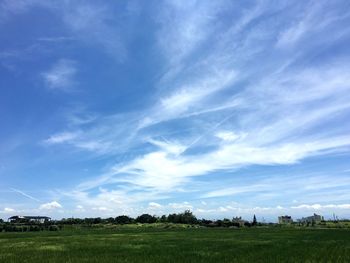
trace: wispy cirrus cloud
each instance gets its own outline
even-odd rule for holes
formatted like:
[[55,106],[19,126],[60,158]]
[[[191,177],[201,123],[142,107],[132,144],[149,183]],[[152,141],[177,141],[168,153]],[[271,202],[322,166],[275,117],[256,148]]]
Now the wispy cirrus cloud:
[[306,204],[301,204],[303,205],[293,206],[290,208],[295,209],[305,209],[316,210],[329,209],[327,208],[336,209],[350,209],[350,204],[328,204],[324,205],[318,204],[314,204],[310,205]]
[[60,59],[47,71],[42,73],[41,75],[48,88],[52,90],[67,91],[71,91],[74,87],[76,83],[75,76],[78,70],[77,69],[77,65],[75,61],[68,59]]
[[[302,39],[311,35],[319,33],[333,23],[340,21],[349,17],[349,13],[342,14],[340,15],[332,12],[332,3],[324,1],[318,2],[312,2],[307,5],[301,12],[301,17],[293,20],[291,26],[281,32],[278,39],[277,44],[276,42],[277,47],[286,47],[291,46],[295,44]],[[319,20],[322,15],[323,19]]]
[[165,1],[161,6],[161,11],[157,19],[161,26],[158,37],[158,43],[171,66],[177,67],[184,59],[196,51],[196,48],[209,36],[215,28],[215,20],[228,2],[223,1],[209,2],[203,5],[195,1]]
[[195,79],[183,84],[182,86],[176,88],[174,92],[167,96],[160,98],[158,104],[154,108],[150,110],[147,116],[140,123],[139,129],[162,122],[168,121],[174,119],[176,119],[190,115],[195,111],[200,110],[203,106],[203,102],[206,101],[209,96],[226,88],[232,87],[237,74],[234,70],[214,69],[209,72],[209,77]]
[[19,194],[25,197],[35,201],[38,202],[40,202],[40,200],[20,190],[14,188],[10,188],[10,190]]
[[[272,165],[293,164],[307,157],[320,155],[343,150],[349,146],[350,140],[346,133],[340,136],[338,130],[328,130],[326,134],[319,132],[310,132],[315,127],[331,120],[331,116],[336,116],[347,113],[350,106],[347,101],[348,77],[342,70],[331,69],[331,74],[327,71],[317,71],[310,74],[299,74],[294,80],[294,85],[285,80],[277,83],[286,83],[293,88],[284,93],[280,93],[281,84],[274,83],[275,91],[268,89],[249,89],[257,93],[243,92],[239,95],[244,97],[244,101],[250,101],[255,98],[259,98],[261,106],[252,104],[247,113],[242,113],[243,124],[239,130],[230,128],[231,124],[225,124],[225,131],[205,134],[205,139],[197,145],[191,146],[195,149],[208,143],[213,144],[217,147],[203,154],[199,153],[192,155],[179,155],[190,146],[187,137],[183,142],[178,138],[176,143],[151,140],[149,141],[160,149],[139,157],[125,165],[116,165],[102,183],[105,184],[111,181],[127,182],[139,186],[160,189],[171,189],[187,182],[194,176],[204,175],[214,171],[229,169],[236,169],[254,164],[265,165]],[[257,87],[270,87],[275,80],[268,77],[269,82],[263,81],[263,85]],[[293,136],[299,133],[302,126],[304,135],[297,139]],[[314,101],[323,100],[327,98],[327,103],[322,103],[322,108]],[[295,113],[289,113],[288,119],[283,116],[293,108]],[[334,91],[342,95],[340,100],[334,95]],[[229,134],[230,140],[217,134]],[[310,106],[305,110],[305,103],[314,103]],[[242,134],[233,139],[232,134]],[[177,155],[170,155],[176,151]],[[236,110],[241,113],[241,108]],[[299,87],[307,86],[307,89]],[[177,118],[183,118],[177,114]],[[124,174],[130,174],[125,178]],[[332,93],[327,88],[331,88]],[[265,111],[260,110],[265,107]]]
[[67,132],[63,132],[61,133],[60,133],[52,135],[47,139],[44,142],[48,144],[58,144],[62,143],[69,142],[76,138],[78,135],[77,133]]
[[[311,11],[298,12],[309,5],[297,4],[292,6],[285,3],[272,6],[260,2],[234,12],[234,7],[226,2],[210,3],[190,2],[183,5],[175,2],[164,2],[165,13],[157,15],[156,45],[165,60],[153,85],[151,101],[144,104],[143,108],[129,112],[105,115],[97,114],[86,123],[78,121],[67,124],[69,132],[53,134],[46,141],[50,144],[66,144],[84,151],[113,158],[115,163],[103,168],[102,175],[87,179],[66,194],[86,207],[103,207],[111,211],[135,212],[138,202],[146,202],[152,209],[156,209],[155,201],[163,206],[159,200],[170,198],[181,192],[187,193],[192,190],[191,184],[205,178],[213,180],[218,174],[231,173],[228,177],[234,177],[236,171],[254,166],[269,167],[292,166],[311,158],[348,152],[350,144],[350,127],[345,121],[350,111],[350,76],[348,70],[347,55],[331,55],[324,50],[346,39],[346,31],[336,23],[347,20],[347,14],[339,9],[325,10],[324,4],[313,4]],[[102,8],[95,10],[90,7],[82,7],[67,16],[66,21],[71,20],[72,31],[84,32],[93,19],[97,21],[96,37],[106,33],[107,37],[99,43],[105,47],[118,40],[108,34],[111,29],[105,19],[95,18],[108,11]],[[236,185],[229,188],[211,185],[204,193],[194,192],[192,198],[218,198],[258,192],[262,201],[275,197],[277,189],[270,188],[266,182],[254,184],[245,181],[244,185]],[[219,205],[211,211],[231,212],[235,210],[224,205]],[[342,37],[333,39],[326,36],[330,29]],[[225,17],[225,24],[218,18],[225,15],[226,8],[235,15]],[[308,195],[308,203],[317,203],[316,196]],[[319,35],[326,35],[322,39],[328,46],[320,47]],[[325,23],[320,14],[324,11],[328,14]],[[267,207],[259,206],[260,211],[268,211]],[[291,198],[302,193],[290,193]],[[309,190],[298,185],[305,193]],[[283,185],[284,181],[277,181],[277,185]],[[346,195],[342,195],[341,201],[345,201]],[[321,62],[316,58],[325,56]],[[307,37],[308,41],[301,41]]]
[[74,35],[76,39],[81,40],[90,45],[94,43],[102,47],[101,51],[106,51],[118,61],[123,61],[127,55],[127,50],[121,37],[121,26],[119,27],[112,22],[116,20],[115,12],[114,14],[107,5],[98,5],[87,2],[83,4],[79,3],[78,4],[73,1],[68,1],[63,7],[61,11],[63,21]]
[[88,45],[97,46],[100,51],[109,55],[116,61],[120,62],[124,61],[127,56],[127,50],[124,42],[126,39],[121,37],[126,22],[130,25],[128,31],[132,29],[132,22],[137,14],[133,8],[125,7],[121,15],[117,9],[112,9],[110,4],[99,4],[89,1],[73,1],[69,0],[63,2],[55,0],[44,1],[42,0],[28,0],[10,1],[6,0],[1,3],[0,8],[1,12],[0,21],[6,21],[10,18],[29,11],[36,7],[44,8],[55,14],[61,20],[62,24],[66,26],[67,35],[63,36],[43,36],[36,39],[41,42],[46,42],[47,44],[69,40],[74,41],[80,41]]

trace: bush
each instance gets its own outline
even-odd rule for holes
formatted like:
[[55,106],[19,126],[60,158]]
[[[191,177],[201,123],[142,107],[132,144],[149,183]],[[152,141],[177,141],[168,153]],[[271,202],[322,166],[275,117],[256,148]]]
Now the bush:
[[247,222],[246,223],[245,221],[244,226],[249,227],[253,226],[252,225],[251,223]]
[[50,231],[58,231],[59,229],[60,228],[56,225],[50,225],[48,229]]
[[30,231],[40,231],[40,227],[36,225],[31,225],[30,227]]

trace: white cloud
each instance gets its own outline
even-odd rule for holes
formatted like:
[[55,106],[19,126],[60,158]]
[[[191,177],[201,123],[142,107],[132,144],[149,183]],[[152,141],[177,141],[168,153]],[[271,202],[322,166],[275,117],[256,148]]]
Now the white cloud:
[[62,208],[62,205],[60,204],[56,201],[54,201],[40,205],[39,209],[42,210],[52,210],[60,208]]
[[[292,21],[292,25],[280,33],[277,43],[277,47],[289,47],[295,44],[303,38],[310,37],[310,35],[317,33],[321,31],[331,24],[336,23],[345,18],[349,16],[348,14],[340,14],[335,13],[326,1],[320,1],[316,2],[312,2],[303,10],[301,18],[297,19],[296,21]],[[320,41],[324,41],[323,39]]]
[[12,208],[5,207],[3,211],[3,213],[12,213],[16,212],[16,210]]
[[186,148],[186,146],[175,143],[170,142],[166,141],[159,141],[151,139],[147,142],[153,143],[152,144],[157,146],[166,152],[172,154],[181,154]]
[[177,88],[170,95],[160,98],[158,103],[151,109],[146,117],[139,123],[139,129],[141,129],[158,123],[180,118],[190,114],[194,111],[198,111],[198,107],[200,108],[205,99],[212,94],[231,87],[237,75],[237,72],[233,70],[229,70],[221,68],[219,69],[215,68],[207,72],[209,76],[196,78]]
[[174,67],[183,60],[211,34],[215,27],[215,18],[225,6],[225,2],[221,1],[209,2],[199,4],[197,1],[166,1],[161,6],[161,11],[157,21],[161,26],[158,35],[158,42],[161,49],[171,65]]
[[46,71],[47,72],[42,73],[42,76],[49,89],[56,90],[67,91],[71,90],[74,86],[75,82],[74,78],[77,72],[76,62],[72,60],[66,59],[61,59],[55,63],[50,70]]
[[275,165],[292,164],[306,157],[321,154],[326,151],[335,151],[340,147],[350,145],[350,138],[346,137],[341,137],[317,141],[286,143],[278,144],[270,146],[251,146],[249,142],[231,143],[223,145],[215,150],[205,154],[198,154],[194,156],[171,156],[164,152],[160,151],[147,154],[123,166],[116,166],[111,176],[126,174],[132,175],[132,177],[125,176],[121,181],[144,187],[151,187],[160,190],[171,189],[186,182],[190,177],[202,175],[215,171],[225,169],[236,169],[240,167],[253,164],[268,165]]
[[55,134],[50,136],[49,138],[45,140],[45,143],[52,144],[58,144],[62,143],[69,142],[74,139],[77,138],[78,134],[77,133],[69,132],[63,132],[61,133]]
[[[350,144],[349,125],[334,125],[334,121],[349,114],[350,105],[349,101],[350,77],[346,60],[335,58],[328,63],[298,64],[301,57],[311,57],[309,46],[300,49],[295,56],[292,47],[311,31],[321,31],[334,20],[312,30],[312,25],[318,22],[318,11],[313,11],[295,19],[277,17],[272,19],[256,19],[261,15],[268,17],[272,14],[269,5],[260,4],[237,15],[231,24],[215,32],[216,25],[212,24],[225,5],[221,3],[203,4],[196,2],[178,4],[174,1],[163,4],[169,9],[159,17],[161,28],[157,36],[164,55],[172,69],[168,71],[166,66],[159,71],[166,74],[156,84],[158,89],[152,98],[153,104],[133,114],[117,115],[93,118],[88,127],[83,127],[85,122],[78,120],[74,125],[82,129],[78,136],[74,133],[65,132],[52,135],[47,139],[48,143],[67,143],[77,148],[118,158],[117,164],[111,167],[100,177],[85,181],[76,188],[82,191],[78,197],[85,207],[103,207],[117,211],[129,211],[128,206],[135,206],[135,202],[146,202],[182,191],[187,191],[195,176],[207,175],[213,172],[230,171],[253,165],[288,165],[297,163],[306,158],[324,154],[347,151]],[[112,32],[107,18],[109,13],[104,7],[95,9],[89,5],[69,9],[64,19],[73,32],[82,33],[92,30],[88,38],[96,38],[103,47],[113,49],[114,40],[119,45],[117,34]],[[221,187],[212,186],[206,193],[200,192],[201,197],[217,197],[257,192],[267,198],[274,191],[265,183],[257,183],[249,186]],[[101,191],[97,194],[90,194],[89,190],[107,184],[128,186],[122,190]],[[211,34],[218,40],[207,42],[210,47],[204,52],[198,52],[201,45]],[[321,183],[306,184],[309,189],[300,185],[305,190],[321,189]],[[278,6],[272,10],[279,10],[283,17],[286,11]],[[311,37],[309,43],[317,44],[319,39]],[[144,147],[145,142],[157,147]],[[292,21],[291,27],[285,28],[288,21]],[[284,50],[271,48],[275,44]],[[193,56],[191,63],[183,62]],[[256,209],[270,210],[257,205]],[[261,61],[261,57],[274,58]],[[229,209],[222,204],[222,210]],[[97,24],[90,28],[95,20]],[[276,207],[282,209],[285,205]]]
[[168,206],[172,209],[177,211],[180,210],[193,210],[193,207],[189,202],[185,201],[181,203],[169,203]]
[[245,135],[243,135],[235,134],[234,132],[230,131],[220,131],[215,134],[215,136],[225,141],[230,141],[232,142],[238,139],[243,136]]
[[183,182],[185,177],[197,174],[206,169],[206,163],[185,163],[181,158],[175,157],[174,158],[167,156],[167,154],[163,152],[154,152],[135,160],[130,164],[115,170],[115,174],[120,174],[118,173],[134,175],[131,177],[125,177],[123,180],[130,183],[145,187],[151,187],[164,190],[167,189],[169,190]]
[[218,211],[221,212],[226,212],[229,210],[224,207],[219,207]]
[[96,210],[104,212],[109,212],[114,211],[112,209],[105,207],[95,207],[91,209]]
[[77,205],[76,208],[77,211],[80,212],[85,212],[86,211],[84,207],[85,206],[79,205]]
[[51,136],[42,142],[49,145],[62,144],[68,144],[73,146],[79,149],[92,152],[99,154],[109,153],[107,152],[113,151],[112,143],[107,141],[103,141],[98,139],[93,138],[89,138],[89,135],[84,133],[80,131],[73,132],[64,132],[51,135]]
[[269,189],[269,185],[265,184],[252,184],[254,185],[244,186],[237,186],[228,188],[224,188],[217,190],[212,191],[202,195],[203,198],[219,197],[223,196],[227,196],[240,194],[254,192],[262,191],[267,189],[268,187]]
[[350,209],[350,204],[336,204],[338,205],[332,204],[327,204],[323,205],[319,204],[311,204],[313,205],[306,204],[302,204],[297,206],[293,206],[290,208],[295,209],[300,209],[315,210],[319,210],[332,208],[333,209]]
[[[118,61],[124,61],[127,55],[127,51],[123,42],[121,27],[119,21],[120,17],[118,13],[114,12],[112,8],[105,4],[96,4],[85,2],[77,2],[69,1],[62,6],[61,8],[63,22],[64,22],[69,30],[74,34],[76,38],[90,45],[97,45],[103,48],[101,50],[106,52]],[[123,10],[123,23],[128,23],[127,18],[130,19],[129,13],[127,10]],[[129,24],[129,30],[132,30],[132,24]],[[134,17],[135,13],[133,13]]]
[[152,209],[158,209],[162,207],[163,206],[158,203],[154,202],[150,202],[148,205],[149,208]]

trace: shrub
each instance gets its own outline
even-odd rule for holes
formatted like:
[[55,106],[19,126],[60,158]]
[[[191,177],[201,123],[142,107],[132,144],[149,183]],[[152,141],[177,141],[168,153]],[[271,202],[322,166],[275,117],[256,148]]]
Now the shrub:
[[58,231],[59,229],[60,228],[56,225],[50,225],[48,229],[50,231]]

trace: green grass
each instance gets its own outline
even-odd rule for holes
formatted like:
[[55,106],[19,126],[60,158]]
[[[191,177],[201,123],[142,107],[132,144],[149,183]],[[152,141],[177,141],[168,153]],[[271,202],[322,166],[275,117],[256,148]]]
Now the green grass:
[[164,229],[139,227],[141,228],[82,229],[53,232],[0,233],[0,262],[135,262],[213,262],[218,263],[227,262],[350,262],[350,229],[299,229],[277,228],[227,229],[208,229],[204,228],[192,229]]

